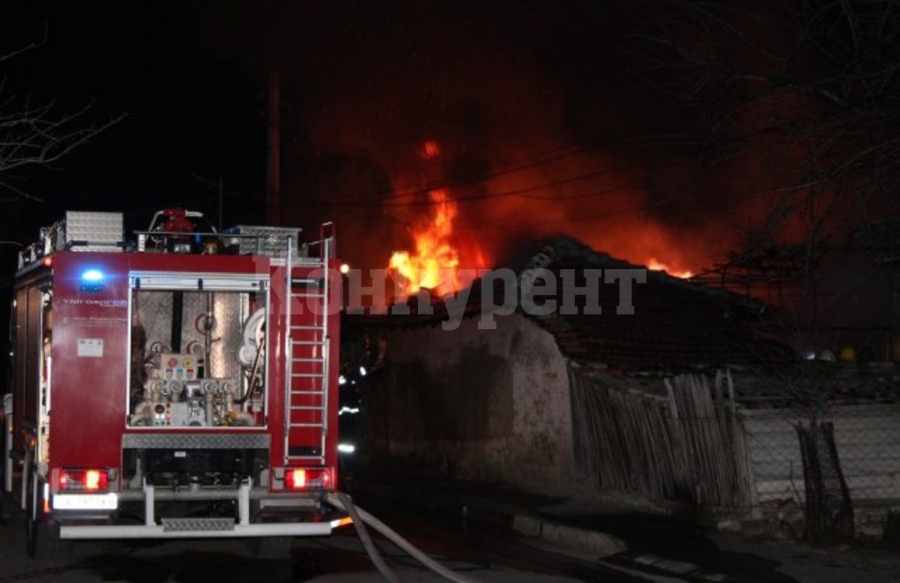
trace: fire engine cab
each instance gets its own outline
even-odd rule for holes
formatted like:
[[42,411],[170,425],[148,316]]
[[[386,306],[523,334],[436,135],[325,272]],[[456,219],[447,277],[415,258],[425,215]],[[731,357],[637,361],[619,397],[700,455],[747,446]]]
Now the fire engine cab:
[[12,300],[10,389],[4,400],[7,443],[4,459],[4,493],[26,512],[28,552],[39,559],[63,552],[77,539],[249,537],[262,543],[308,535],[327,535],[347,519],[326,500],[336,489],[340,278],[330,223],[314,241],[300,242],[300,229],[245,225],[216,233],[197,212],[166,208],[131,242],[125,242],[121,213],[67,212],[64,219],[41,231],[39,240],[20,254]]

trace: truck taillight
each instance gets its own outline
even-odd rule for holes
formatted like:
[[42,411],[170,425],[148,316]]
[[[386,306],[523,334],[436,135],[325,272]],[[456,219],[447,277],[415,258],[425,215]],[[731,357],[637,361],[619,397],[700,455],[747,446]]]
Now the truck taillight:
[[59,474],[58,485],[59,492],[68,491],[103,492],[108,490],[109,480],[107,470],[99,470],[89,469],[87,470],[61,470]]
[[331,487],[332,483],[332,472],[330,468],[285,468],[285,485],[287,489],[294,490],[323,489],[327,489]]

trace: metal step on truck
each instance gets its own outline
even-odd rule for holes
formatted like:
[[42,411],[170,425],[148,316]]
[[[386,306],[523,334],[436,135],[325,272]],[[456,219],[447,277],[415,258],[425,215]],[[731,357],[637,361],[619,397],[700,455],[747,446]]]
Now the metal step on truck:
[[150,227],[126,242],[121,213],[69,212],[20,254],[12,298],[10,379],[4,399],[6,443],[3,461],[4,496],[25,512],[29,554],[47,559],[67,552],[75,540],[244,537],[258,542],[282,546],[294,536],[324,536],[350,519],[327,501],[337,488],[339,318],[341,287],[333,230],[325,224],[315,240],[301,242],[299,228],[242,226],[216,233],[197,212],[168,208],[156,214]]

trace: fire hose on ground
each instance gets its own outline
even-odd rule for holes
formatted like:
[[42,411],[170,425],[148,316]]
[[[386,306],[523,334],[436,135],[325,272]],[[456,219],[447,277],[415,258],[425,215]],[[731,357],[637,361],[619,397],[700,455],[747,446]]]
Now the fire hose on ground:
[[447,580],[457,583],[481,583],[477,580],[464,576],[445,567],[415,547],[397,533],[371,514],[360,508],[356,507],[347,494],[341,492],[328,495],[328,501],[335,506],[347,512],[351,517],[360,539],[367,553],[375,566],[385,579],[391,583],[399,583],[399,578],[385,563],[367,530],[366,524],[372,527],[401,549],[426,567]]

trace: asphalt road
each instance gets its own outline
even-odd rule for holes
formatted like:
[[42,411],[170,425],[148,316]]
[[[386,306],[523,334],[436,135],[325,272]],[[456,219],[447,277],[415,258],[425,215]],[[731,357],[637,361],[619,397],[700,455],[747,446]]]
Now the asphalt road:
[[[26,556],[22,518],[17,518],[0,527],[0,583],[17,581],[78,583],[105,581],[203,583],[210,581],[240,581],[342,583],[384,582],[374,567],[352,526],[340,528],[331,538],[295,539],[288,557],[275,559],[255,557],[244,540],[145,541],[77,542],[70,561],[52,564],[35,562]],[[564,583],[580,581],[607,581],[616,583],[634,580],[599,568],[587,561],[581,562],[526,546],[506,534],[474,529],[460,522],[381,501],[380,506],[366,508],[400,533],[415,546],[453,571],[472,580],[481,582]],[[445,580],[422,566],[388,541],[376,536],[382,555],[404,583],[440,581]]]

